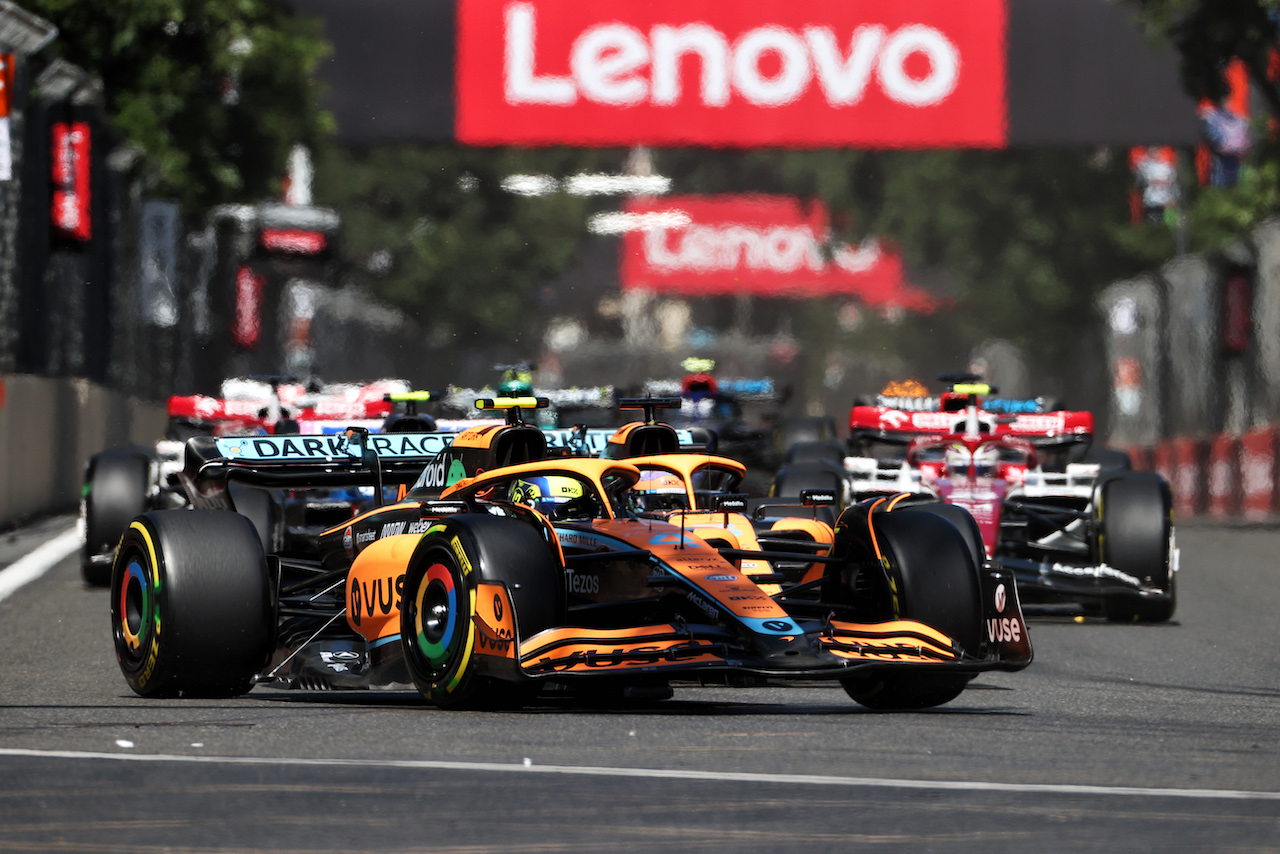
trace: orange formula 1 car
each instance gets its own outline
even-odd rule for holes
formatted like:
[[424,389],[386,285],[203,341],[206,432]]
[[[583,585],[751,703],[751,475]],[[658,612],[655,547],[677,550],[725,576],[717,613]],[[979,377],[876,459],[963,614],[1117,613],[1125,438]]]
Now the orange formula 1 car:
[[[1021,670],[1033,657],[1011,574],[978,560],[962,518],[885,500],[849,508],[834,528],[829,554],[804,557],[823,571],[810,581],[743,571],[741,550],[718,548],[678,519],[645,518],[635,500],[642,471],[629,461],[548,455],[546,433],[521,420],[521,400],[496,403],[509,409],[508,422],[455,433],[192,439],[183,482],[197,510],[147,512],[130,523],[113,565],[112,616],[116,652],[127,683],[140,695],[236,695],[259,683],[318,688],[360,688],[409,682],[438,707],[520,706],[547,687],[665,696],[672,682],[743,685],[821,678],[839,680],[853,700],[874,708],[921,708],[949,702],[982,670]],[[289,487],[406,484],[404,497],[324,532],[309,549],[265,555],[250,522],[230,509],[228,484]]]

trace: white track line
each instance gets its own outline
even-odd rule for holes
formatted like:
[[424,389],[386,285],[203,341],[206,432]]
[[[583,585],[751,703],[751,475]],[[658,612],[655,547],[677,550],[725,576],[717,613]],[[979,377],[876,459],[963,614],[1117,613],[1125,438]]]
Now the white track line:
[[349,767],[513,773],[535,773],[584,776],[758,783],[784,785],[815,785],[944,791],[1101,796],[1129,796],[1216,800],[1280,801],[1280,792],[1232,790],[1100,786],[1061,784],[1023,784],[970,781],[937,781],[807,775],[676,770],[449,761],[315,758],[289,758],[116,753],[79,751],[0,748],[0,756],[67,759],[295,767]]
[[2,601],[22,586],[40,577],[79,548],[82,544],[83,538],[77,527],[73,526],[68,530],[56,536],[0,571],[0,601]]

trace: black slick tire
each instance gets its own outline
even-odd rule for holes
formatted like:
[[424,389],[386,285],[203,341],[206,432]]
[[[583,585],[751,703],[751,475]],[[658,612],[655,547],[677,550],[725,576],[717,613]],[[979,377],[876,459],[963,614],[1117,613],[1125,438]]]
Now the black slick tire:
[[1108,620],[1120,622],[1162,622],[1170,620],[1176,608],[1176,583],[1170,560],[1170,548],[1172,523],[1170,490],[1163,478],[1152,472],[1124,471],[1102,481],[1096,497],[1097,521],[1096,556],[1099,562],[1166,592],[1157,596],[1122,593],[1107,596],[1103,603],[1103,612]]
[[[877,540],[885,560],[890,590],[890,617],[917,621],[944,632],[973,655],[981,646],[983,625],[980,583],[971,545],[952,521],[942,514],[905,507],[873,517]],[[968,673],[893,669],[842,679],[844,690],[859,704],[877,710],[930,708],[950,702],[962,692],[973,676]]]
[[421,695],[440,708],[519,708],[537,693],[538,683],[503,681],[483,672],[483,663],[475,653],[474,600],[480,581],[505,583],[512,602],[517,640],[563,623],[565,608],[563,571],[537,529],[524,521],[470,513],[441,520],[422,538],[406,570],[401,612],[401,640],[408,670]]
[[86,536],[81,566],[83,580],[90,586],[107,586],[111,580],[111,564],[106,562],[96,563],[91,558],[114,549],[131,520],[147,510],[150,474],[150,460],[142,453],[129,449],[110,449],[94,455],[87,467],[84,491],[84,507]]
[[258,537],[250,521],[235,513],[203,510],[165,510],[146,513],[134,520],[125,531],[113,565],[111,588],[111,615],[113,640],[120,668],[129,686],[140,696],[230,697],[246,693],[270,654],[275,629],[268,572]]

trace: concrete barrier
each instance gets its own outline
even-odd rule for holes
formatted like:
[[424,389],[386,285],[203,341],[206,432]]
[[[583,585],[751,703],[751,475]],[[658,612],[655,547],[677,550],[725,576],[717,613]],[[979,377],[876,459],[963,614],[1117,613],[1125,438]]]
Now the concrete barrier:
[[129,397],[84,380],[9,374],[0,377],[0,527],[7,527],[38,516],[72,510],[77,506],[83,483],[84,465],[92,454],[107,447],[129,444],[152,444],[163,435],[167,418],[165,405]]
[[1206,464],[1206,445],[1201,440],[1183,437],[1169,440],[1172,456],[1172,477],[1166,475],[1172,489],[1175,512],[1179,519],[1195,518],[1204,512],[1207,491]]
[[1277,434],[1275,429],[1265,428],[1248,431],[1240,438],[1239,470],[1241,489],[1241,515],[1246,521],[1254,522],[1272,521],[1280,507],[1277,486]]
[[1239,440],[1234,436],[1223,434],[1215,437],[1209,442],[1207,456],[1207,515],[1218,521],[1224,521],[1235,516],[1240,509],[1240,467]]

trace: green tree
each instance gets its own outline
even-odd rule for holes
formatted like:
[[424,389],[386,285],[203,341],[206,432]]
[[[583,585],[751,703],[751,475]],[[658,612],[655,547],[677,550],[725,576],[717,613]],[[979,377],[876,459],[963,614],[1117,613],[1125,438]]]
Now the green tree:
[[987,337],[1002,337],[1020,344],[1042,370],[1056,370],[1068,360],[1081,330],[1093,324],[1094,298],[1108,283],[1146,268],[1173,254],[1173,235],[1163,226],[1131,225],[1128,202],[1132,179],[1125,157],[1112,150],[1042,149],[1002,151],[856,151],[754,152],[715,155],[693,152],[664,152],[659,165],[682,186],[694,185],[704,192],[780,191],[825,201],[843,238],[853,242],[872,235],[891,241],[903,255],[912,282],[929,285],[949,305],[945,311],[899,323],[869,322],[855,334],[859,348],[947,354],[956,359]]
[[299,17],[281,0],[23,0],[22,6],[56,24],[61,32],[49,49],[103,80],[107,114],[123,136],[143,150],[157,180],[153,192],[177,199],[194,215],[216,203],[254,201],[278,191],[289,149],[296,143],[315,146],[331,131],[332,119],[320,109],[314,69],[329,50],[316,21]]
[[570,267],[585,232],[588,213],[610,203],[557,191],[530,198],[503,189],[503,180],[515,174],[545,175],[561,178],[583,171],[621,168],[623,156],[618,152],[566,149],[472,149],[456,146],[401,145],[363,148],[325,147],[316,159],[316,199],[341,211],[344,254],[353,263],[352,272],[376,294],[415,317],[434,342],[460,344],[502,341],[538,348],[540,340],[521,342],[520,337],[532,330],[538,290]]
[[1280,116],[1280,77],[1269,72],[1273,56],[1280,47],[1280,0],[1129,0],[1151,37],[1170,42],[1179,52],[1182,86],[1193,98],[1220,101],[1229,91],[1223,71],[1233,59],[1243,62],[1253,91],[1262,96],[1263,114],[1255,118],[1255,150],[1242,170],[1237,187],[1204,189],[1196,194],[1190,206],[1191,249],[1209,250],[1238,239],[1254,226],[1280,209],[1280,149],[1264,128]]

